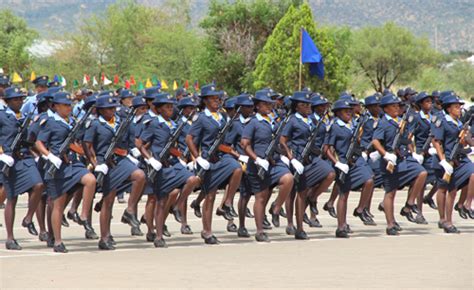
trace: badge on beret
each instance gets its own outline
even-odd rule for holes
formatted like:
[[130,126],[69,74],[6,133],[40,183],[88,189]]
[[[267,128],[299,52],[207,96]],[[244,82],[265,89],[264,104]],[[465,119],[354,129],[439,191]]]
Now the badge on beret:
[[169,95],[167,97],[169,100],[173,98],[171,97],[173,96]]
[[215,90],[215,87],[213,86],[212,85],[211,90]]
[[72,96],[68,94],[66,97],[68,100],[72,100]]
[[17,88],[16,87],[14,91],[17,93],[19,92],[19,89]]
[[110,91],[109,96],[113,97],[113,93],[111,92]]
[[437,121],[436,119],[435,126],[439,128],[441,126],[442,122],[441,118],[440,120],[439,118]]
[[113,99],[111,98],[109,98],[108,101],[109,103],[113,103]]
[[269,93],[267,93],[267,95],[269,98],[271,94]]
[[145,98],[142,98],[142,102],[146,103],[144,102],[146,102]]
[[46,76],[43,76],[42,79],[45,80],[46,80]]

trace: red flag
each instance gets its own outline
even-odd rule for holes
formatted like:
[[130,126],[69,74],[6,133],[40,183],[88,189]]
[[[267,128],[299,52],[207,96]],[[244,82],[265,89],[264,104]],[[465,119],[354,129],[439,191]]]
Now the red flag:
[[197,80],[196,80],[194,84],[194,88],[196,92],[197,91],[199,90],[199,84]]
[[90,76],[86,74],[85,76],[87,80],[88,83],[90,80]]
[[189,87],[189,83],[188,80],[186,80],[184,86],[184,87],[187,91]]
[[136,82],[133,76],[130,76],[130,84],[132,85],[136,85]]
[[125,83],[125,87],[126,89],[130,89],[130,87],[131,85],[129,80],[126,80]]
[[116,85],[119,83],[119,77],[120,76],[116,75],[115,74],[113,83]]
[[101,81],[104,82],[105,76],[105,75],[103,72],[101,76]]

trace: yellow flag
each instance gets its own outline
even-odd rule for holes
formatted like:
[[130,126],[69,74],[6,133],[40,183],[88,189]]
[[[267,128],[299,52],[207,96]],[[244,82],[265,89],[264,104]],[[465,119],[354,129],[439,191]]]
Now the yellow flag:
[[14,83],[18,83],[23,81],[19,74],[15,72],[13,73],[12,82]]
[[153,85],[149,77],[146,81],[145,87],[148,88],[152,87]]
[[174,79],[173,86],[173,90],[177,90],[178,89],[178,85],[176,81]]
[[165,80],[162,80],[161,83],[161,88],[164,90],[170,89],[169,88]]
[[30,81],[34,81],[36,79],[36,75],[34,71],[31,72]]

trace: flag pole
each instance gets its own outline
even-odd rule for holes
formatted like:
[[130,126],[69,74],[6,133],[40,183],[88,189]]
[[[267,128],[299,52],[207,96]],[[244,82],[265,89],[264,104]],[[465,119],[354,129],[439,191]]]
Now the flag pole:
[[301,28],[300,31],[300,43],[299,47],[300,49],[299,66],[299,85],[298,90],[301,91],[302,83],[302,32],[303,28]]

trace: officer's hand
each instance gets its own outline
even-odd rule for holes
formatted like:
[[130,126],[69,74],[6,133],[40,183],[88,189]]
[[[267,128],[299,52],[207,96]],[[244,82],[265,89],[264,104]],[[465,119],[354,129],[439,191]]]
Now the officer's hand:
[[14,160],[12,157],[6,154],[0,154],[0,161],[1,161],[7,165],[8,167],[12,167],[13,166],[15,161]]
[[381,156],[379,152],[377,151],[373,151],[375,152],[371,152],[369,155],[369,158],[373,161],[371,162],[375,162],[381,158]]
[[107,165],[105,164],[98,164],[100,165],[96,165],[94,171],[97,172],[104,173],[102,174],[107,175],[109,169]]
[[346,164],[342,163],[338,161],[337,163],[336,161],[335,167],[339,169],[346,174],[349,172],[349,166]]
[[285,155],[281,155],[280,160],[288,167],[290,167],[290,160]]
[[420,164],[423,164],[424,159],[423,155],[419,154],[418,154],[415,152],[413,152],[412,155],[415,160]]
[[161,162],[160,162],[153,157],[150,158],[146,160],[155,171],[160,171],[162,169],[162,165]]
[[205,170],[209,170],[210,166],[210,163],[206,160],[200,156],[197,159],[196,157],[196,161],[199,165],[199,166]]
[[186,168],[187,165],[186,162],[179,158],[178,159],[178,160],[182,166]]
[[304,166],[301,162],[294,158],[291,160],[291,164],[295,170],[296,170],[299,175],[303,174],[304,170]]
[[269,164],[268,160],[260,158],[261,157],[257,157],[256,161],[255,159],[255,164],[261,167],[266,171],[268,171],[269,167],[270,164]]
[[442,166],[446,173],[448,173],[450,175],[452,174],[454,170],[452,165],[444,159],[440,161],[439,165]]
[[130,152],[133,157],[137,159],[141,156],[141,153],[139,149],[135,147],[131,149]]
[[58,169],[59,169],[62,163],[62,160],[58,157],[51,153],[50,153],[47,155],[47,159]]
[[368,156],[366,152],[362,152],[361,157],[362,155],[362,157],[366,162],[368,160]]
[[137,166],[138,166],[139,162],[139,160],[135,158],[135,157],[130,154],[128,154],[127,157],[129,160]]
[[194,161],[192,161],[188,163],[187,162],[186,166],[189,171],[194,171],[196,168],[195,164],[196,165]]
[[249,159],[249,156],[245,155],[240,155],[238,159],[239,161],[244,163],[247,164]]
[[437,153],[436,149],[434,147],[430,147],[428,150],[428,154],[432,156],[436,155]]
[[397,163],[397,157],[396,155],[392,153],[386,152],[384,156],[382,157],[388,162],[390,162],[394,164],[395,166]]

